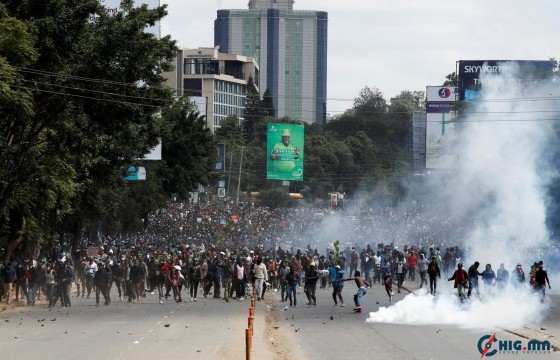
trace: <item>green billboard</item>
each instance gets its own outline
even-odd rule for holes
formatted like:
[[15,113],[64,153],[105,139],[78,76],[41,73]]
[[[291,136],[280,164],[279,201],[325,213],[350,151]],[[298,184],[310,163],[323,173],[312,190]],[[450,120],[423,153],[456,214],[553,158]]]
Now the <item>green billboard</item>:
[[302,181],[303,177],[304,147],[304,125],[277,123],[269,123],[267,134],[267,179],[279,180]]

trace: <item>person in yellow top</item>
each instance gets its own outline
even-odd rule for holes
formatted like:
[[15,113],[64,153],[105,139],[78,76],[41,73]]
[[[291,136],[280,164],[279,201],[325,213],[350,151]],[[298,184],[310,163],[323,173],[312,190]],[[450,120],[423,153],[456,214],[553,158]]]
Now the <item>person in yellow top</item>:
[[289,129],[284,129],[282,132],[282,141],[275,144],[272,150],[271,155],[271,159],[273,162],[273,171],[282,172],[291,172],[295,168],[295,164],[294,160],[299,160],[300,148],[296,147],[290,144],[291,136]]

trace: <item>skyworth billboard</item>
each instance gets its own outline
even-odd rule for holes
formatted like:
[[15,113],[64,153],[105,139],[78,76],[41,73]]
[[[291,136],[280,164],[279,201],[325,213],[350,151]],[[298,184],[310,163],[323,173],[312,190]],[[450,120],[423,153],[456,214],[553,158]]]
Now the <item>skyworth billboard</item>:
[[[459,91],[459,100],[466,101],[473,101],[479,98],[480,92],[484,85],[481,79],[482,75],[492,74],[505,76],[508,81],[517,84],[526,84],[541,83],[552,79],[554,67],[554,63],[550,61],[514,60],[461,60],[457,62],[458,85]],[[516,71],[512,71],[514,67]]]

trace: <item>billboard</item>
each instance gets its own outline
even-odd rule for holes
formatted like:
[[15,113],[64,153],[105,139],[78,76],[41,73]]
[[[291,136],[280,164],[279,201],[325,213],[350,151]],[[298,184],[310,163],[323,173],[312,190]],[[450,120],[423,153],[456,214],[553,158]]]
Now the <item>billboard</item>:
[[146,180],[146,171],[145,167],[139,167],[131,166],[127,169],[127,173],[123,180],[127,181],[137,181]]
[[303,181],[304,145],[304,126],[302,125],[279,123],[269,123],[267,131],[267,179],[278,180]]
[[451,148],[455,135],[455,128],[453,108],[456,100],[456,95],[457,91],[455,87],[445,86],[427,86],[426,92],[426,169],[452,169],[454,166],[454,153]]
[[218,158],[217,163],[216,161],[214,170],[219,172],[223,172],[225,169],[225,144],[221,143],[217,144],[217,148]]
[[552,78],[554,67],[554,63],[550,61],[514,60],[461,60],[457,62],[457,67],[459,94],[459,100],[469,101],[473,101],[479,98],[483,83],[481,76],[486,75],[500,75],[515,84],[526,84],[541,83]]

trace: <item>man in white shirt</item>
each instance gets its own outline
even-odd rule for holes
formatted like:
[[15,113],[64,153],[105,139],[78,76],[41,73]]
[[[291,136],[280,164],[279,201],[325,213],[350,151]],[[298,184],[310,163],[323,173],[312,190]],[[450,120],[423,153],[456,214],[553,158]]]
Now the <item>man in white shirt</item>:
[[92,260],[94,259],[90,257],[88,261],[85,265],[84,267],[84,271],[86,275],[86,280],[87,296],[88,300],[90,297],[91,291],[93,287],[95,274],[98,270],[98,268],[97,263]]
[[259,257],[256,262],[254,266],[255,285],[257,296],[257,300],[260,301],[263,293],[263,283],[268,281],[268,273],[266,265],[263,263],[261,258]]

